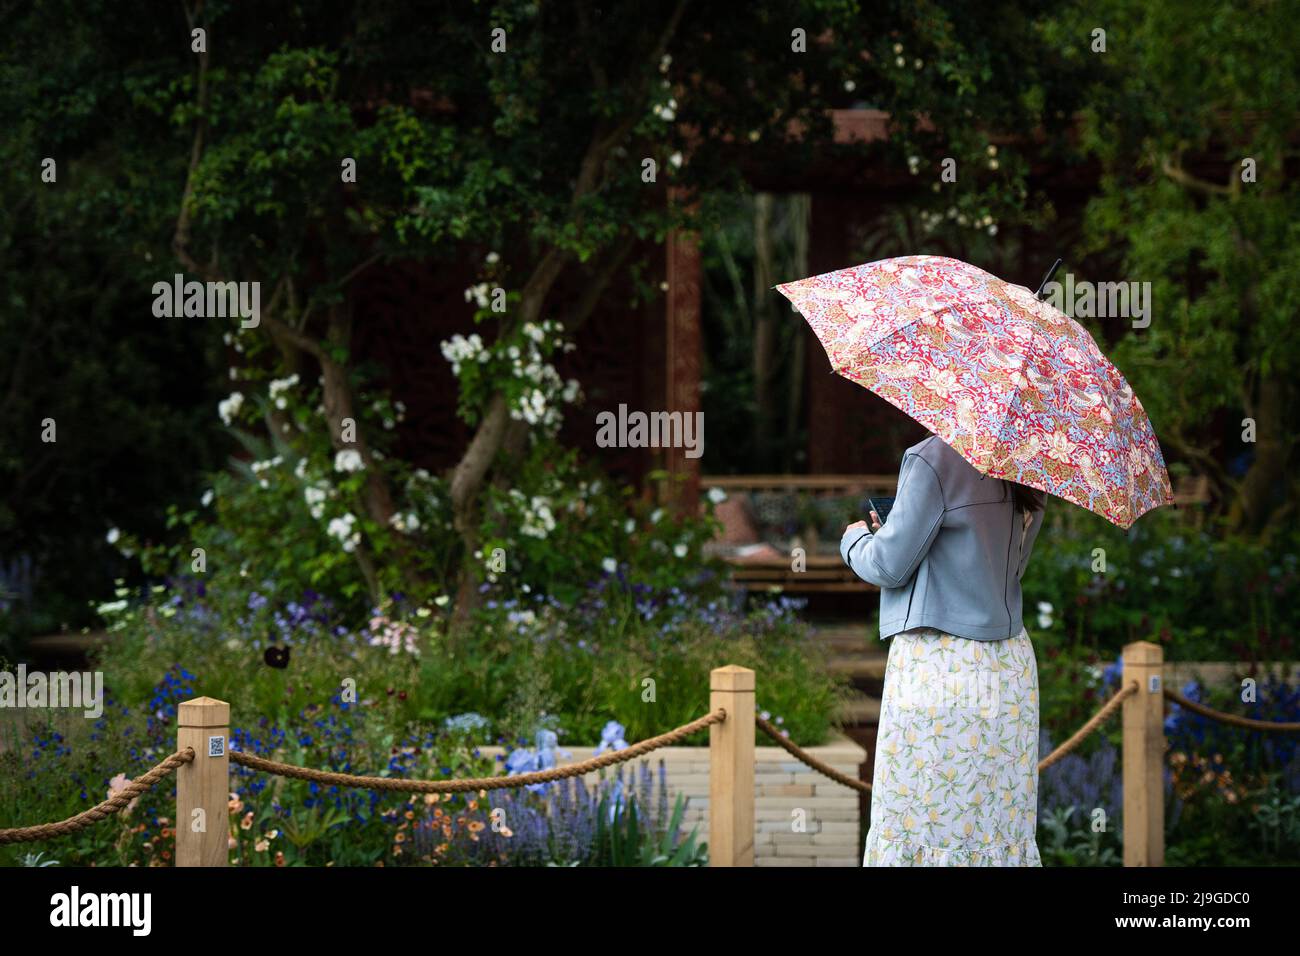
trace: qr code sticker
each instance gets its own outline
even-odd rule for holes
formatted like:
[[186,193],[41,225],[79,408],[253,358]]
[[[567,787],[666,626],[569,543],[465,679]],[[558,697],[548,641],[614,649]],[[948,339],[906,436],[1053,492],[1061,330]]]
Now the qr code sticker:
[[209,744],[208,757],[221,757],[225,755],[225,736],[211,736],[209,739]]

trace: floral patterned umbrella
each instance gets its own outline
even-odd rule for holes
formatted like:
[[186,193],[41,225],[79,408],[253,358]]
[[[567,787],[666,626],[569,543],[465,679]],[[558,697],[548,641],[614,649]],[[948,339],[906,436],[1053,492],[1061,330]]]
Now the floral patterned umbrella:
[[935,256],[909,256],[873,262],[776,286],[809,322],[836,372],[874,392],[931,430],[986,475],[1016,481],[1076,503],[1127,529],[1146,511],[1174,501],[1161,450],[1146,413],[1131,388],[1081,325],[1027,290],[959,260]]

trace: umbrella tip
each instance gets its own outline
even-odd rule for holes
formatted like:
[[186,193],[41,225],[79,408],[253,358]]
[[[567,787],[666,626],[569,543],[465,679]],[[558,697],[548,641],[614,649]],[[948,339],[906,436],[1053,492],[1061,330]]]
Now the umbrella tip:
[[1063,261],[1058,257],[1043,278],[1034,296],[1041,301],[1044,297],[1044,289],[1050,281]]

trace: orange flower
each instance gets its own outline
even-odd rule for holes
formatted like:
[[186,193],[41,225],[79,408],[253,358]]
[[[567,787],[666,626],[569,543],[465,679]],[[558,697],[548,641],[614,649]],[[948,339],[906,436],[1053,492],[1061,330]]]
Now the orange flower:
[[405,820],[410,820],[414,819],[414,813],[409,810],[404,813]]
[[245,814],[240,823],[241,829],[246,830],[252,829],[254,813],[250,811]]
[[405,841],[406,835],[401,832],[397,832],[394,837],[394,842],[399,844]]
[[485,824],[481,821],[477,820],[472,820],[468,825],[468,829],[471,833],[476,834],[485,828]]
[[284,867],[286,863],[285,857],[283,851],[277,851],[275,855],[275,865],[278,867]]

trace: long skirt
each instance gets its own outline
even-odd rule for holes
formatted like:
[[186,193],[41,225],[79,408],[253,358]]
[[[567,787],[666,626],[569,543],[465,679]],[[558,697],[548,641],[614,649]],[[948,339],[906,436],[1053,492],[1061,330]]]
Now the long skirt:
[[1033,648],[1025,629],[1013,638],[982,642],[924,628],[894,634],[888,653],[874,767],[870,825],[865,845],[863,866],[1042,866],[1036,842],[1039,710],[1037,665]]

